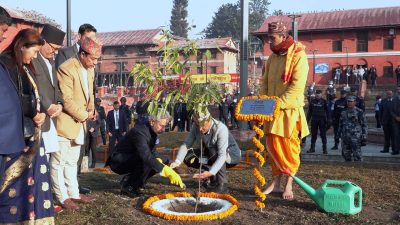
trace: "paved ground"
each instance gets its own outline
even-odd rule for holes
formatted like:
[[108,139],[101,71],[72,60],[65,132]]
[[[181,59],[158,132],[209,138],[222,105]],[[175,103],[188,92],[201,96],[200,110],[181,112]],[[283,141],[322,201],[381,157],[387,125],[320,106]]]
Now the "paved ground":
[[[330,150],[334,145],[334,140],[332,135],[328,135],[327,138],[328,155],[322,155],[322,142],[319,136],[316,143],[315,153],[306,153],[310,148],[311,137],[307,137],[306,145],[302,149],[302,154],[303,160],[313,160],[336,161],[343,161],[341,154],[340,145],[338,150]],[[391,153],[382,153],[379,151],[383,150],[383,145],[376,144],[372,143],[367,143],[367,145],[362,147],[361,148],[364,159],[364,161],[369,162],[381,162],[396,163],[400,163],[400,155],[391,155]]]

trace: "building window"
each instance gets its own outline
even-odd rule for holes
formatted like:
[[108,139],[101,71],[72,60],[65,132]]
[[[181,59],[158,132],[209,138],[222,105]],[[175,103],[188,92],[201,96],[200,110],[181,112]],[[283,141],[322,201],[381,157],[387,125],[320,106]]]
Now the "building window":
[[212,74],[216,74],[217,72],[217,67],[216,66],[212,66],[211,68],[211,72]]
[[116,50],[116,54],[117,58],[119,55],[120,57],[123,56],[127,56],[125,55],[126,49],[124,47],[120,47],[115,49]]
[[334,40],[332,43],[332,51],[335,52],[342,52],[342,40]]
[[211,51],[211,59],[216,59],[217,57],[217,51]]
[[389,64],[390,65],[387,65],[383,66],[383,77],[392,78],[393,78],[393,66]]
[[394,39],[392,38],[385,38],[384,41],[383,46],[384,44],[384,50],[393,50],[394,48]]
[[203,72],[202,67],[197,67],[197,72],[198,74],[202,74]]
[[142,56],[146,55],[146,52],[144,47],[138,47],[137,51],[138,49],[137,55]]
[[368,52],[368,31],[357,32],[357,52]]

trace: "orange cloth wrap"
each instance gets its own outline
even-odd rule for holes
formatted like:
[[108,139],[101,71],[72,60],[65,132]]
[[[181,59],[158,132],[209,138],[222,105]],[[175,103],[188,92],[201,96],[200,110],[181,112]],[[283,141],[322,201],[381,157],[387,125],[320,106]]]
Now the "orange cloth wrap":
[[269,152],[273,176],[279,175],[284,170],[288,167],[293,175],[297,172],[300,165],[300,150],[301,152],[299,134],[301,127],[298,122],[297,125],[293,132],[291,137],[289,138],[282,137],[271,133],[266,135],[266,143],[268,154]]

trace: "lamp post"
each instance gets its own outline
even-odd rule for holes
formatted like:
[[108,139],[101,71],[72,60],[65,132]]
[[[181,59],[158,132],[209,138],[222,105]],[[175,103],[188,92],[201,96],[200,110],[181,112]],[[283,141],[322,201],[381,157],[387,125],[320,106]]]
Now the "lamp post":
[[348,56],[349,58],[348,53],[348,47],[342,47],[346,49],[346,88],[350,87],[349,86],[348,84],[349,80],[349,76],[348,71],[349,67]]
[[67,29],[67,45],[68,47],[71,46],[71,0],[67,0]]
[[316,51],[317,53],[318,49],[312,49],[314,50],[309,50],[312,52],[313,56],[313,80],[312,78],[314,84],[315,80],[315,53]]
[[252,86],[252,92],[255,93],[255,87],[256,83],[255,85],[256,73],[256,67],[257,63],[256,58],[256,51],[259,43],[257,42],[252,42],[253,50],[254,50],[253,57],[253,69]]
[[292,19],[292,31],[293,39],[296,41],[298,41],[298,25],[296,19],[296,18],[300,18],[301,16],[302,15],[291,14],[287,16]]

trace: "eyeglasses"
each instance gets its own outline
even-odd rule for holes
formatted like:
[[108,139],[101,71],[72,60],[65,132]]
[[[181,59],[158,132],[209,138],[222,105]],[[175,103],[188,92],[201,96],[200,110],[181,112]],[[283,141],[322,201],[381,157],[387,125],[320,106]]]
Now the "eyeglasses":
[[53,45],[48,42],[46,42],[52,49],[55,53],[57,51],[60,49],[58,47],[54,47]]

